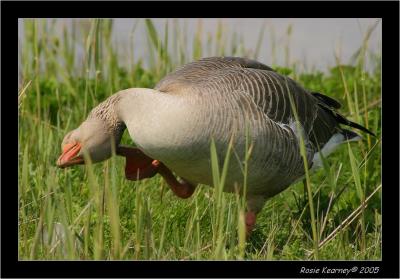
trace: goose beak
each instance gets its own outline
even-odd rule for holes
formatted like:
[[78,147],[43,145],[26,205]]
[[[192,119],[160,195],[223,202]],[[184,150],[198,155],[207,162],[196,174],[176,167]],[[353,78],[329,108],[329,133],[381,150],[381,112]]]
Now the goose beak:
[[64,145],[63,149],[63,153],[61,155],[58,159],[56,163],[58,167],[63,168],[74,165],[80,164],[84,164],[84,161],[82,157],[77,155],[81,149],[81,144],[78,142],[74,143],[71,143]]

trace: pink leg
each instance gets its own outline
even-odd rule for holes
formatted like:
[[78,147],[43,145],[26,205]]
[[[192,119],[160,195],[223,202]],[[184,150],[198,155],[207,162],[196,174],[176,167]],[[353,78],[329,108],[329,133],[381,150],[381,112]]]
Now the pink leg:
[[252,211],[248,211],[245,216],[246,230],[246,237],[248,238],[253,230],[256,222],[256,213],[255,213]]
[[168,168],[158,160],[153,160],[152,164],[159,174],[164,178],[171,189],[178,197],[185,199],[190,197],[194,193],[196,186],[191,184],[187,181],[179,182]]
[[143,153],[140,149],[127,146],[120,145],[117,150],[117,154],[126,157],[125,175],[128,180],[140,180],[145,178],[149,178],[154,176],[158,173],[164,178],[171,189],[178,197],[183,198],[188,198],[194,193],[196,186],[191,184],[187,181],[179,182],[168,168],[164,164],[157,160],[152,159]]
[[255,226],[257,215],[261,210],[265,203],[266,199],[267,198],[261,195],[250,195],[248,196],[247,197],[247,211],[245,216],[246,230],[246,235],[248,239]]
[[153,159],[145,155],[142,151],[137,148],[134,148],[126,146],[119,146],[117,150],[117,154],[126,158],[125,175],[128,180],[139,180],[147,178],[151,178],[157,174],[156,170],[152,164]]

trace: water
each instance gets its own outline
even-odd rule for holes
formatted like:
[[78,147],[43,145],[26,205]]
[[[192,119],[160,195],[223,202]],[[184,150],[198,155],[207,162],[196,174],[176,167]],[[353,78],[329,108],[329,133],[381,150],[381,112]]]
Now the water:
[[[300,62],[307,68],[314,67],[319,70],[325,71],[328,67],[336,65],[334,54],[335,50],[340,49],[340,58],[346,64],[361,45],[367,28],[379,19],[340,19],[201,19],[203,27],[203,35],[209,33],[215,36],[218,20],[228,29],[227,35],[231,39],[233,31],[243,38],[246,46],[252,50],[256,48],[260,30],[266,23],[266,28],[261,47],[258,60],[268,65],[273,62],[271,42],[275,40],[277,46],[276,53],[276,64],[285,66],[285,52],[284,47],[287,43],[287,27],[292,24],[292,31],[290,39],[290,62]],[[124,44],[128,42],[133,23],[133,19],[115,19],[115,40]],[[135,50],[138,56],[146,56],[147,43],[145,39],[145,27],[143,21],[138,23],[135,33]],[[370,38],[369,50],[376,52],[380,51],[381,45],[381,21]],[[193,37],[200,19],[179,19],[180,25],[186,27],[189,33]],[[166,19],[152,19],[158,31],[163,37]],[[190,50],[193,41],[190,37],[188,41]]]
[[[266,28],[257,60],[268,65],[274,64],[287,67],[287,63],[296,63],[306,70],[315,69],[326,72],[329,67],[336,65],[334,52],[339,53],[342,63],[351,63],[350,58],[361,46],[368,27],[379,21],[378,26],[371,35],[367,49],[374,52],[381,52],[382,33],[380,19],[333,19],[286,19],[282,18],[276,19],[226,19],[176,19],[181,29],[187,28],[187,52],[192,53],[192,44],[199,22],[203,25],[203,40],[206,44],[208,34],[215,37],[219,21],[224,27],[223,36],[227,37],[228,47],[234,33],[242,39],[251,58],[255,51],[260,31],[265,24]],[[113,41],[120,50],[120,59],[122,64],[127,63],[127,55],[132,44],[135,57],[143,57],[144,66],[148,66],[148,45],[144,19],[114,19]],[[168,20],[170,34],[172,34],[172,25],[173,19],[152,19],[159,35],[163,39],[165,28],[165,24]],[[62,25],[70,26],[72,21],[77,20],[86,21],[81,19],[58,19],[56,30],[61,30]],[[23,44],[23,30],[22,19],[18,24],[20,43]],[[83,54],[83,46],[78,46],[78,53]],[[132,37],[132,28],[137,20],[137,25]],[[292,29],[290,37],[287,34],[289,25]],[[286,45],[290,46],[289,56],[285,49]],[[277,46],[273,54],[272,42]],[[366,69],[370,67],[367,62]]]

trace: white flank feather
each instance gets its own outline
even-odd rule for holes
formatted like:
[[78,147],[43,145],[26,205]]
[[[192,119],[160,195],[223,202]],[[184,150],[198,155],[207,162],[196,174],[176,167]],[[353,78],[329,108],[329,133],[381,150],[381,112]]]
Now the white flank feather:
[[349,142],[361,140],[360,136],[355,137],[349,140],[345,140],[345,139],[344,135],[340,133],[335,133],[323,147],[320,152],[315,153],[313,159],[313,164],[311,170],[312,171],[318,168],[322,167],[322,157],[326,158],[337,149],[339,145],[345,142]]

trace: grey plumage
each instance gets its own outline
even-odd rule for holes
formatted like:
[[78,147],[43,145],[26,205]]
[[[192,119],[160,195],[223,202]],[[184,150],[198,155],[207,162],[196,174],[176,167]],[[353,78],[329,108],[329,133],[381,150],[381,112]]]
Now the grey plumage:
[[104,117],[112,122],[111,130],[119,132],[127,127],[131,136],[139,148],[149,157],[159,160],[178,175],[194,184],[200,183],[212,185],[213,181],[211,172],[210,153],[211,137],[215,140],[220,161],[224,158],[230,139],[234,139],[234,159],[231,160],[224,190],[232,193],[243,183],[242,167],[245,151],[246,135],[247,131],[253,148],[249,163],[247,193],[248,207],[256,213],[261,209],[266,199],[275,195],[303,176],[305,171],[303,159],[300,154],[300,136],[304,139],[308,167],[312,166],[320,151],[327,150],[331,152],[335,146],[345,141],[357,138],[358,134],[341,128],[341,124],[357,128],[370,133],[367,129],[346,119],[336,111],[341,106],[336,100],[316,92],[310,92],[288,77],[280,74],[264,64],[249,59],[230,57],[211,57],[187,64],[166,76],[152,89],[128,89],[115,94],[96,108],[91,115],[95,117]]
[[[339,124],[347,124],[337,118],[336,109],[340,108],[340,104],[333,99],[316,92],[311,93],[288,77],[279,74],[267,66],[249,59],[228,57],[211,57],[187,64],[168,75],[157,84],[155,89],[163,93],[189,97],[197,100],[199,106],[214,106],[213,112],[218,116],[203,116],[209,119],[209,127],[213,136],[223,140],[226,145],[231,133],[237,133],[242,138],[246,120],[250,123],[250,127],[265,138],[261,139],[252,138],[257,147],[253,165],[271,176],[263,178],[265,185],[282,185],[275,188],[282,190],[304,174],[304,166],[299,150],[299,132],[304,136],[310,168],[312,164],[312,158],[318,151],[322,149],[332,136],[338,133],[349,136],[349,132],[341,128]],[[295,110],[301,127],[299,131],[295,121]],[[273,190],[269,195],[278,192]],[[217,122],[213,124],[210,118]],[[291,98],[295,109],[292,108]],[[258,135],[253,133],[253,138]]]

